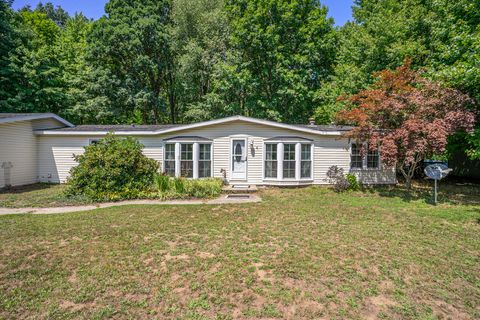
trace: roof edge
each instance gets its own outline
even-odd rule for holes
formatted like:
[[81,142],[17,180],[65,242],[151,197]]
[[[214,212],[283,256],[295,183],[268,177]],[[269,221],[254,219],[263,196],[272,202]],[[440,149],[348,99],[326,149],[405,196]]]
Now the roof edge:
[[[114,131],[115,134],[120,135],[156,135],[182,131],[192,129],[213,125],[227,123],[235,121],[243,121],[251,123],[259,124],[306,133],[317,135],[340,136],[343,132],[340,130],[334,131],[318,130],[287,124],[266,120],[237,115],[218,119],[188,124],[183,126],[164,129],[160,129],[152,131]],[[106,135],[112,131],[85,131],[81,132],[71,131],[40,130],[35,133],[38,135],[90,135]]]
[[36,120],[43,119],[52,118],[60,122],[69,127],[74,127],[75,125],[55,114],[51,113],[41,113],[37,114],[13,117],[0,119],[0,123],[8,123],[22,121]]

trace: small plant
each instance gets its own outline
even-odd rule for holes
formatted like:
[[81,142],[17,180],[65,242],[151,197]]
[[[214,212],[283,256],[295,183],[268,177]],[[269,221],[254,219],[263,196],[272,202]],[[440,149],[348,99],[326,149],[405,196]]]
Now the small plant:
[[343,168],[339,168],[338,166],[331,166],[327,172],[327,176],[334,185],[334,188],[336,192],[342,192],[348,190],[349,190],[350,186],[349,180],[345,177]]
[[162,193],[166,193],[170,188],[170,178],[168,175],[164,174],[157,174],[154,179],[155,185],[158,191]]
[[184,178],[180,178],[182,177],[178,178],[174,178],[173,182],[175,191],[176,192],[179,194],[184,194],[185,190],[185,185]]
[[356,176],[350,173],[346,175],[346,180],[348,181],[349,185],[348,190],[356,191],[360,189],[360,186]]

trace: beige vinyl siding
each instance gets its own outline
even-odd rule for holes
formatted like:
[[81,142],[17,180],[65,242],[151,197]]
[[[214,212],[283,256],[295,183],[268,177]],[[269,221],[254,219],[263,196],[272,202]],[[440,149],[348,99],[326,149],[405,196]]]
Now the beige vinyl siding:
[[[234,122],[193,129],[184,130],[165,135],[151,136],[137,136],[140,142],[145,145],[144,154],[160,162],[160,167],[163,168],[163,139],[181,136],[198,136],[213,140],[213,173],[214,177],[222,178],[222,169],[226,170],[228,181],[239,183],[243,181],[230,181],[231,159],[231,140],[237,138],[247,138],[247,180],[243,183],[254,184],[260,184],[293,185],[302,183],[297,181],[264,181],[263,172],[264,143],[266,139],[282,136],[290,136],[301,137],[313,140],[314,147],[313,152],[313,184],[328,184],[326,173],[331,165],[336,165],[348,172],[350,165],[350,154],[348,140],[335,136],[324,136],[304,133],[293,130],[272,127],[260,124],[254,124],[240,120]],[[41,181],[65,182],[69,171],[76,163],[73,159],[73,154],[79,154],[83,152],[83,147],[88,145],[90,139],[98,138],[98,136],[39,136],[39,160],[38,173]],[[375,183],[376,179],[383,183],[395,183],[394,175],[386,174],[382,170],[381,174],[366,173],[359,177],[369,183]]]
[[2,164],[9,161],[12,165],[10,171],[10,185],[16,186],[34,183],[37,181],[37,149],[36,138],[33,133],[31,121],[20,121],[18,122],[6,123],[0,124],[0,188],[4,187],[8,179],[5,175],[6,171],[2,168]]

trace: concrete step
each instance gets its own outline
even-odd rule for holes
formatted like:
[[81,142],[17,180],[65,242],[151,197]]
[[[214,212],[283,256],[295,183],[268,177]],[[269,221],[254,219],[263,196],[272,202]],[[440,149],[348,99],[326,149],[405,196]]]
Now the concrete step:
[[257,191],[258,191],[258,189],[255,185],[237,184],[229,184],[231,185],[224,186],[222,190],[227,193],[253,193]]

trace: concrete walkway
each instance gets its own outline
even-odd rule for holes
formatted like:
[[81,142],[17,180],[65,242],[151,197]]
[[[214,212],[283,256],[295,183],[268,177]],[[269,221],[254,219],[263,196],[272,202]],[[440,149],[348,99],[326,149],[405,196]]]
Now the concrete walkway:
[[164,201],[160,200],[136,200],[104,203],[100,203],[95,205],[73,206],[42,208],[4,208],[0,207],[0,215],[15,214],[53,214],[75,212],[86,211],[104,208],[129,205],[188,205],[211,204],[234,204],[247,203],[260,202],[261,198],[256,195],[251,195],[247,198],[228,198],[229,195],[223,195],[218,198],[209,200],[168,200]]

